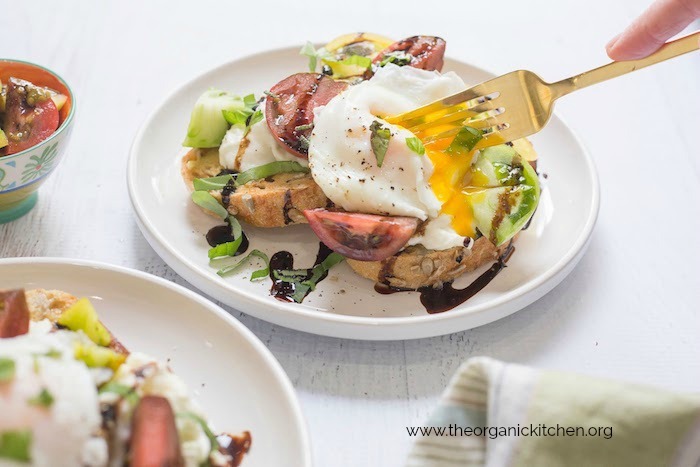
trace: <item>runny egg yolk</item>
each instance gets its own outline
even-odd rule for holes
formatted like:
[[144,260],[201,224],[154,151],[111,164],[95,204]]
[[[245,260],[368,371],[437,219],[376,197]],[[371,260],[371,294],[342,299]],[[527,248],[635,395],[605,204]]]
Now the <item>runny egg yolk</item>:
[[[446,152],[452,140],[448,138],[425,145],[426,155],[431,161],[434,167],[429,183],[434,194],[442,204],[441,213],[452,215],[451,225],[455,232],[461,236],[475,238],[476,230],[472,207],[476,203],[485,202],[485,189],[489,185],[487,177],[479,171],[470,169],[476,152],[487,144],[486,138],[481,140],[467,155],[457,155]],[[437,127],[430,127],[430,134],[436,134],[454,128],[453,124]],[[493,144],[494,138],[498,138],[498,143],[503,142],[499,135],[488,136],[488,145]],[[419,135],[424,138],[426,134]]]
[[[471,170],[472,161],[476,152],[487,145],[500,144],[505,142],[499,134],[492,134],[478,142],[474,148],[466,155],[457,155],[446,152],[452,141],[451,137],[442,139],[425,145],[425,154],[431,161],[434,168],[429,183],[433,192],[442,205],[441,214],[448,214],[452,216],[451,226],[457,234],[466,237],[476,237],[476,229],[472,207],[474,203],[479,203],[485,201],[485,194],[484,189],[488,187],[488,178],[479,172]],[[436,120],[450,112],[447,108],[444,112],[433,112],[430,116],[430,120],[426,122],[424,116],[420,130],[413,133],[423,141],[427,137],[439,134],[443,132],[460,128],[465,120],[438,125],[424,125],[431,121]],[[387,118],[387,121],[402,126],[403,122],[401,116]],[[476,113],[468,113],[464,119],[476,116]]]

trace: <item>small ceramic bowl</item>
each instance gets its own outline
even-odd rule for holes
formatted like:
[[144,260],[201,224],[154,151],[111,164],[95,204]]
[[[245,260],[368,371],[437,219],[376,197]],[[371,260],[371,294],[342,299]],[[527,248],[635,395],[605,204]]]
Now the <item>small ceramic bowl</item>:
[[67,101],[59,112],[59,126],[55,132],[42,142],[30,148],[8,156],[0,156],[0,224],[12,221],[24,215],[34,207],[38,199],[37,190],[58,165],[65,151],[72,128],[75,105],[73,94],[66,82],[55,73],[38,65],[16,60],[0,59],[0,81],[7,82],[9,76],[27,80],[37,85],[49,87],[69,97]]

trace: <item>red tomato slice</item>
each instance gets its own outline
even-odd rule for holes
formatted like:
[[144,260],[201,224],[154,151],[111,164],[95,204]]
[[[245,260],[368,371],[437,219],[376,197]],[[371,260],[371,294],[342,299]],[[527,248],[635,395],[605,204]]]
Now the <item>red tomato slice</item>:
[[129,458],[131,467],[149,467],[166,466],[179,467],[184,466],[174,414],[169,402],[164,397],[147,395],[141,398],[133,414]]
[[307,158],[308,152],[308,140],[312,131],[311,125],[314,117],[313,110],[317,107],[325,105],[334,97],[347,88],[348,84],[344,82],[336,81],[325,75],[312,73],[299,73],[288,77],[278,83],[270,89],[270,93],[266,99],[266,121],[272,133],[283,147],[291,153],[301,158]]
[[37,87],[26,81],[14,78],[10,78],[7,85],[6,108],[4,130],[8,138],[7,154],[13,154],[34,146],[47,138],[57,130],[59,123],[59,113],[53,100],[48,96],[35,102],[28,98],[32,88],[36,89]]
[[23,289],[14,290],[0,291],[0,338],[8,338],[17,336],[27,334],[29,330],[30,316],[24,291]]
[[441,38],[433,36],[414,36],[398,41],[392,44],[378,54],[372,62],[379,63],[389,54],[393,52],[403,52],[411,55],[412,59],[409,65],[413,67],[428,70],[435,70],[440,71],[444,63],[444,55],[446,47],[446,42]]
[[381,261],[397,253],[408,241],[415,232],[419,223],[418,219],[410,217],[394,217],[368,214],[331,211],[324,209],[312,209],[303,212],[312,229],[322,242],[333,250],[349,258],[362,261]]

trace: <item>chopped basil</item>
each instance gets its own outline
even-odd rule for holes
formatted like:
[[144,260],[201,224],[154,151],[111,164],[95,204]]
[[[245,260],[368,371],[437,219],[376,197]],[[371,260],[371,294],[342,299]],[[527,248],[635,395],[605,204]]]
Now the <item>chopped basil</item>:
[[244,105],[248,108],[253,108],[257,103],[257,99],[256,99],[254,94],[251,93],[243,97],[243,99]]
[[228,217],[229,213],[211,194],[206,191],[194,191],[191,196],[194,203],[203,208],[212,212],[224,220]]
[[216,273],[220,276],[223,277],[238,270],[242,266],[250,261],[251,257],[257,257],[264,261],[265,267],[257,270],[252,273],[250,279],[251,281],[265,277],[269,274],[269,259],[267,255],[256,249],[251,251],[248,255],[235,263],[222,268]]
[[294,293],[290,296],[296,303],[301,303],[308,293],[314,290],[318,283],[335,264],[342,262],[346,258],[335,252],[333,252],[319,264],[313,267],[310,271],[306,269],[282,270],[277,270],[273,271],[273,276],[277,279],[294,285]]
[[242,242],[242,236],[240,236],[234,240],[235,241],[223,243],[209,249],[208,254],[208,258],[213,259],[219,257],[230,256],[234,256],[238,250]]
[[294,130],[298,132],[308,130],[313,128],[313,123],[309,123],[311,124],[307,124],[296,126]]
[[370,126],[371,135],[370,138],[371,146],[376,158],[378,167],[382,166],[389,144],[391,137],[391,132],[389,128],[383,127],[381,123],[375,120]]
[[450,145],[446,150],[447,153],[458,155],[466,155],[473,150],[476,145],[483,137],[482,132],[478,129],[466,126],[463,126],[453,140]]
[[389,63],[392,63],[398,66],[402,66],[409,65],[413,59],[412,55],[402,51],[394,51],[386,53],[381,61],[380,60],[379,66],[382,67]]
[[261,110],[257,109],[251,116],[247,126],[247,131],[250,131],[250,127],[257,123],[263,119],[263,114]]
[[10,382],[14,378],[15,372],[15,364],[14,360],[2,357],[0,357],[0,383]]
[[39,406],[44,407],[49,407],[54,403],[54,399],[50,392],[46,388],[42,388],[38,395],[29,399],[27,402],[31,405]]
[[127,400],[131,405],[135,406],[139,399],[139,397],[136,393],[133,387],[128,386],[114,381],[109,381],[100,388],[98,392],[100,394],[107,393],[111,393],[116,394]]
[[46,352],[46,353],[42,355],[49,358],[59,358],[62,356],[62,352],[56,349],[50,349],[50,350]]
[[271,98],[276,101],[280,99],[280,96],[277,94],[267,90],[266,90],[264,91],[263,91],[265,95]]
[[0,433],[0,458],[11,459],[20,462],[31,462],[30,452],[32,440],[32,431],[27,429],[28,430],[11,430]]
[[406,138],[406,143],[409,148],[414,152],[419,155],[425,155],[425,148],[422,142],[419,138],[415,137]]
[[332,58],[329,52],[325,48],[321,48],[317,50],[311,42],[307,42],[300,51],[300,55],[307,56],[309,59],[309,68],[310,72],[315,72],[319,60]]
[[307,280],[306,280],[301,283],[308,285],[311,289],[313,291],[318,283],[325,274],[335,265],[343,261],[346,258],[339,254],[340,253],[333,252],[325,259],[319,264],[313,267],[311,277]]
[[244,108],[245,109],[222,110],[222,114],[227,122],[232,125],[238,125],[245,126],[249,116],[252,115],[252,112],[248,112],[248,109]]
[[234,178],[233,174],[227,174],[218,176],[206,178],[193,179],[194,191],[201,191],[222,190],[227,184],[231,182]]
[[270,163],[255,167],[240,173],[236,178],[236,185],[241,186],[251,181],[261,179],[280,173],[301,172],[308,173],[309,169],[294,161],[276,161]]
[[233,216],[228,216],[227,221],[231,227],[231,232],[233,239],[237,239],[242,236],[242,228],[238,220]]
[[256,123],[263,119],[262,111],[256,107],[258,107],[258,102],[253,93],[243,97],[243,101],[244,107],[231,110],[222,109],[223,118],[231,125],[245,126],[245,135],[249,132],[251,127]]
[[186,418],[190,419],[198,423],[209,440],[210,442],[210,452],[218,450],[219,446],[218,441],[216,435],[212,432],[207,423],[203,418],[191,412],[181,412],[176,414],[177,417]]
[[308,151],[310,144],[310,142],[308,138],[304,135],[299,135],[298,138],[299,145],[300,149],[305,150],[303,151]]

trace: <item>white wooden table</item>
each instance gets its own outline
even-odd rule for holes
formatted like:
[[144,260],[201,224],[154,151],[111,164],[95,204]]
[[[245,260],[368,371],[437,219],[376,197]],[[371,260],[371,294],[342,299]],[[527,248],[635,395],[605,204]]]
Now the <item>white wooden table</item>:
[[[278,327],[230,310],[273,351],[295,385],[309,424],[316,465],[400,465],[411,444],[404,427],[422,423],[457,366],[470,356],[487,355],[513,362],[612,377],[684,391],[700,391],[700,316],[698,312],[700,205],[700,54],[696,54],[566,97],[557,111],[577,131],[597,162],[602,188],[602,203],[599,220],[588,252],[574,272],[546,297],[508,318],[477,329],[436,338],[403,342],[362,342],[320,337]],[[498,72],[527,67],[552,81],[606,62],[603,45],[648,3],[642,0],[434,2],[355,0],[346,4],[305,0],[281,2],[168,1],[142,2],[37,1],[19,2],[0,0],[0,57],[19,58],[46,65],[66,77],[77,95],[77,118],[66,160],[41,190],[38,206],[29,216],[0,228],[0,256],[57,256],[99,260],[143,270],[188,286],[148,246],[133,218],[125,184],[126,158],[133,136],[144,118],[174,87],[221,62],[266,49],[329,39],[344,31],[367,30],[398,38],[419,33],[440,35],[448,40],[448,54]]]

